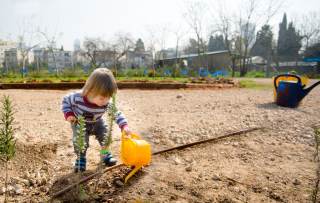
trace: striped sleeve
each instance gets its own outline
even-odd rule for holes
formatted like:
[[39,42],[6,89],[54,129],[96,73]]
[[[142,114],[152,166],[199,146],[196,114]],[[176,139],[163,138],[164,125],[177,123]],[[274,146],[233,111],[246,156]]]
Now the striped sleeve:
[[119,127],[122,129],[127,125],[128,125],[127,119],[126,119],[124,115],[121,111],[117,111],[115,115],[116,115],[115,118],[115,120]]
[[62,111],[64,114],[66,120],[68,116],[73,116],[75,115],[72,109],[72,105],[73,101],[72,100],[74,96],[73,97],[73,93],[71,93],[65,96],[64,97],[62,101]]

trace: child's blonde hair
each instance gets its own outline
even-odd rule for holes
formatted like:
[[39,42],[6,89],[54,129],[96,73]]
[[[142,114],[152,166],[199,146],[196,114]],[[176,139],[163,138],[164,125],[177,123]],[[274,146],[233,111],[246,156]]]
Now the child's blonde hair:
[[87,80],[82,90],[82,95],[84,96],[88,96],[89,94],[93,96],[98,96],[98,95],[106,97],[112,97],[113,94],[117,92],[117,86],[116,81],[112,73],[109,69],[105,68],[96,68],[91,74]]

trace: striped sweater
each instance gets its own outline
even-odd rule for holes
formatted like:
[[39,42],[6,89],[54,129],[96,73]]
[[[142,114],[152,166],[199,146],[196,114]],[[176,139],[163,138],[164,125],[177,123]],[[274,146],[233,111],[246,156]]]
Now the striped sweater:
[[[80,91],[78,92],[74,92],[64,96],[62,103],[62,111],[64,114],[66,120],[69,116],[73,116],[77,117],[82,115],[85,119],[87,123],[92,123],[101,118],[106,111],[107,108],[111,105],[111,101],[106,105],[101,107],[88,101],[88,99],[84,96],[82,96]],[[115,115],[115,120],[118,125],[121,129],[127,125],[127,120],[121,111],[117,111]]]

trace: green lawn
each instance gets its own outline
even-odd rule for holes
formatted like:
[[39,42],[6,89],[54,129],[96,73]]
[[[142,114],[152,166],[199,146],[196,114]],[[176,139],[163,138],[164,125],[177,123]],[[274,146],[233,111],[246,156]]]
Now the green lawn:
[[241,79],[243,80],[239,80],[240,87],[242,88],[259,89],[272,89],[273,87],[273,86],[272,82],[268,83],[255,81],[251,79]]

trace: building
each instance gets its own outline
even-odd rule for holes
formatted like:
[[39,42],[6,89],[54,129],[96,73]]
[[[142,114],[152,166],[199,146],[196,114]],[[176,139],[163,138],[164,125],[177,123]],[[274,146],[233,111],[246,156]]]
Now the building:
[[147,67],[152,65],[152,53],[147,51],[143,52],[140,52],[128,51],[124,57],[122,58],[121,59],[121,63],[123,67],[138,68],[143,67]]
[[32,54],[33,52],[33,63],[36,64],[37,67],[43,67],[47,66],[48,62],[48,50],[47,50],[44,48],[34,48]]
[[15,48],[10,48],[12,49],[5,50],[4,53],[4,66],[8,72],[9,69],[13,69],[14,70],[18,68],[18,64],[17,49]]
[[194,54],[182,55],[178,57],[165,58],[157,60],[157,64],[161,67],[169,66],[173,66],[177,62],[182,65],[192,69],[196,69],[202,67],[208,67],[209,70],[212,71],[218,70],[225,69],[229,68],[231,65],[231,58],[227,50],[224,50],[220,51],[206,52],[199,55],[198,54]]
[[54,50],[52,51],[48,51],[48,67],[50,71],[60,71],[66,68],[71,67],[73,66],[72,61],[72,55],[71,51],[58,50]]
[[[15,49],[17,48],[17,44],[14,42],[10,41],[6,41],[0,40],[0,67],[5,67],[5,51],[10,50],[15,48]],[[8,51],[8,56],[12,56],[11,55]],[[13,59],[8,59],[8,61],[10,61]]]
[[85,58],[85,52],[81,50],[77,50],[79,51],[73,51],[72,56],[72,61],[74,66],[85,66],[90,64],[90,62],[86,56]]
[[176,49],[170,48],[168,49],[167,49],[156,52],[155,56],[156,60],[161,60],[167,58],[172,58],[176,57]]
[[80,51],[81,49],[81,43],[79,39],[75,39],[74,42],[74,46],[73,44],[74,48],[74,52]]

